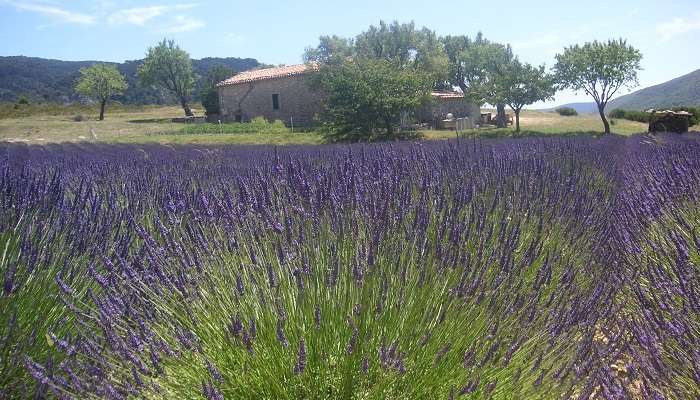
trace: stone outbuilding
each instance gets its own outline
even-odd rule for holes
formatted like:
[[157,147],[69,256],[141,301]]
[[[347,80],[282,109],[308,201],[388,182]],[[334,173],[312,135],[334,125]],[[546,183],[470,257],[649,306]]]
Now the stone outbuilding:
[[[263,117],[269,120],[282,120],[287,126],[302,127],[312,126],[322,110],[322,94],[311,89],[308,83],[308,74],[318,69],[317,64],[300,64],[242,72],[219,83],[218,88],[221,121],[230,122],[248,122],[256,117]],[[433,100],[422,107],[416,115],[421,122],[437,126],[436,122],[445,119],[448,114],[452,114],[455,118],[468,117],[475,120],[480,116],[479,106],[465,102],[463,95],[457,92],[436,92],[432,94]]]

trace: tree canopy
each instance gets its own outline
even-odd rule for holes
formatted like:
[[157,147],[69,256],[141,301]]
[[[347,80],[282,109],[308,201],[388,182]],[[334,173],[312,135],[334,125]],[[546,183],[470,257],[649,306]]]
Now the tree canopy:
[[104,64],[96,64],[92,66],[80,69],[80,76],[75,88],[76,92],[80,94],[96,100],[100,102],[100,111],[99,120],[104,120],[104,114],[106,102],[113,96],[121,94],[126,90],[128,86],[126,80],[119,72],[115,66]]
[[191,93],[195,83],[195,78],[189,54],[178,46],[171,40],[165,39],[154,47],[150,47],[145,60],[138,70],[138,74],[142,84],[159,86],[173,93],[178,99],[187,117],[193,115],[188,103]]
[[312,80],[314,86],[328,94],[321,117],[322,126],[330,139],[364,140],[384,136],[392,137],[396,135],[401,116],[409,115],[427,100],[436,82],[444,81],[447,69],[447,58],[435,33],[425,28],[417,29],[413,23],[404,24],[380,22],[379,26],[373,26],[353,39],[345,39],[335,36],[321,36],[318,47],[306,49],[304,60],[321,63],[321,67]]
[[427,100],[432,84],[426,75],[413,68],[402,69],[386,59],[368,59],[352,62],[344,62],[340,64],[323,66],[321,70],[313,79],[313,84],[328,93],[324,106],[324,111],[321,116],[322,130],[330,140],[345,140],[356,141],[395,137],[398,132],[396,128],[403,114],[416,109]]
[[594,99],[598,107],[599,113],[604,125],[605,133],[610,133],[610,126],[605,113],[605,108],[608,103],[619,90],[624,87],[634,87],[638,85],[638,79],[637,74],[641,67],[642,54],[623,39],[601,42],[597,41],[585,43],[584,45],[576,45],[565,48],[564,53],[555,55],[557,62],[554,68],[560,87],[572,89],[576,91],[584,91]]
[[207,115],[220,114],[220,108],[218,92],[216,84],[234,75],[235,72],[229,67],[222,65],[218,65],[211,68],[203,80],[200,96],[202,103]]
[[501,101],[511,107],[515,114],[516,120],[516,132],[520,132],[520,114],[523,107],[537,102],[552,99],[556,91],[554,77],[546,72],[544,64],[536,68],[530,64],[520,62],[516,57],[506,66],[504,72],[494,84],[498,87],[497,91],[500,93]]

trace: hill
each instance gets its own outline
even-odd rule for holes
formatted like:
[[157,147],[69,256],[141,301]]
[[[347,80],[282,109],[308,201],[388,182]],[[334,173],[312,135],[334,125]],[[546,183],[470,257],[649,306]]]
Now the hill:
[[[15,101],[23,96],[33,101],[41,101],[67,103],[79,100],[78,95],[74,91],[74,84],[79,75],[80,68],[92,65],[98,61],[66,61],[20,56],[0,57],[0,101]],[[136,73],[142,60],[133,60],[115,64],[120,72],[124,75],[129,85],[125,94],[114,99],[126,104],[167,104],[173,101],[168,94],[154,88],[139,85]],[[204,77],[213,66],[224,65],[238,72],[253,69],[263,65],[256,60],[249,58],[205,58],[200,60],[192,60],[195,73],[200,77]]]
[[630,94],[619,97],[611,101],[607,108],[609,111],[617,108],[628,110],[644,110],[652,108],[659,108],[679,106],[700,106],[700,69],[685,75],[674,79],[664,83],[639,90]]

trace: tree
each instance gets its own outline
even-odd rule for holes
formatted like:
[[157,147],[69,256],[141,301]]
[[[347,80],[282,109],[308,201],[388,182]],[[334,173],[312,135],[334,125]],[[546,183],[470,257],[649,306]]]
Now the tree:
[[554,69],[561,88],[568,88],[578,91],[583,90],[595,100],[601,118],[603,122],[606,134],[610,133],[610,125],[605,114],[605,107],[613,96],[623,87],[631,88],[638,85],[637,73],[640,69],[642,54],[622,39],[603,42],[596,41],[586,43],[582,46],[578,45],[565,48],[563,54],[556,54],[557,62]]
[[466,100],[482,105],[487,102],[496,105],[498,110],[497,123],[499,127],[506,127],[504,94],[500,91],[501,87],[495,84],[500,81],[505,74],[508,66],[514,58],[511,48],[503,44],[487,41],[480,32],[473,40],[466,36],[448,36],[441,39],[449,62],[448,85],[459,87],[465,95]]
[[505,74],[501,75],[495,83],[498,92],[501,93],[502,101],[509,106],[514,111],[516,120],[516,132],[520,132],[520,114],[523,107],[539,101],[544,101],[552,98],[556,92],[553,75],[546,73],[544,65],[535,67],[527,63],[522,63],[516,58],[505,69]]
[[217,84],[222,81],[234,75],[235,72],[229,67],[221,65],[218,65],[211,68],[204,79],[200,95],[203,107],[204,107],[207,115],[220,114],[220,109]]
[[358,35],[354,41],[354,54],[356,58],[365,59],[382,59],[389,60],[400,68],[413,68],[426,74],[433,82],[444,81],[448,68],[448,60],[442,44],[436,34],[427,28],[416,29],[414,22],[401,24],[395,20],[391,25],[381,20],[379,26],[372,26],[366,31]]
[[312,78],[312,85],[327,94],[321,119],[322,129],[330,140],[368,140],[378,138],[395,137],[402,113],[409,112],[416,109],[426,101],[432,88],[432,83],[425,74],[413,68],[399,68],[396,64],[384,59],[366,59],[361,61],[348,60],[339,64],[324,65]]
[[303,57],[304,61],[308,63],[313,62],[324,64],[337,63],[342,62],[353,56],[354,46],[353,40],[340,37],[334,35],[332,36],[321,36],[319,39],[319,45],[316,47],[307,47]]
[[448,64],[443,47],[435,33],[425,28],[417,29],[414,23],[402,24],[395,22],[388,24],[382,21],[378,26],[373,26],[353,39],[345,39],[334,36],[323,36],[317,48],[307,48],[304,57],[306,61],[318,62],[321,66],[311,79],[311,85],[327,94],[321,121],[328,138],[335,139],[363,140],[382,136],[394,137],[401,117],[414,111],[427,100],[436,82],[444,82]]
[[80,69],[80,76],[75,88],[76,92],[80,94],[94,99],[100,102],[100,110],[99,121],[104,120],[104,114],[106,103],[112,96],[121,94],[126,90],[128,86],[124,78],[119,72],[115,66],[104,64],[96,64],[89,67]]
[[138,70],[138,75],[142,84],[149,85],[156,85],[166,89],[176,96],[185,112],[186,116],[194,116],[188,104],[190,95],[195,82],[195,76],[193,72],[191,60],[188,53],[175,44],[174,40],[167,40],[165,39],[154,47],[150,47],[146,58]]

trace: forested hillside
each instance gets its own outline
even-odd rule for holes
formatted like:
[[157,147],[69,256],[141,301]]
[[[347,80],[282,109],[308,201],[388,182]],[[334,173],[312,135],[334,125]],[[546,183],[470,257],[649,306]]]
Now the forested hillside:
[[[79,73],[80,68],[92,65],[98,61],[66,61],[20,56],[0,57],[0,101],[15,101],[24,96],[31,101],[42,101],[67,103],[79,100],[79,96],[74,92],[74,85]],[[168,94],[154,88],[141,86],[138,81],[136,73],[141,60],[132,60],[117,65],[118,70],[126,77],[129,87],[124,95],[115,97],[115,100],[127,104],[165,104],[173,101]],[[249,58],[206,58],[199,60],[192,60],[194,70],[200,80],[213,66],[224,65],[238,72],[256,68],[262,65],[257,60]],[[195,101],[199,90],[199,81],[194,92]]]

